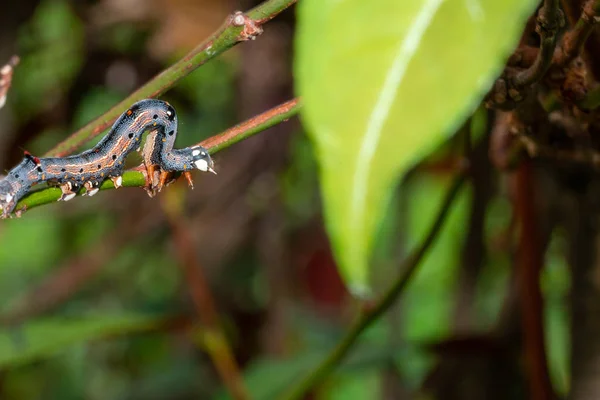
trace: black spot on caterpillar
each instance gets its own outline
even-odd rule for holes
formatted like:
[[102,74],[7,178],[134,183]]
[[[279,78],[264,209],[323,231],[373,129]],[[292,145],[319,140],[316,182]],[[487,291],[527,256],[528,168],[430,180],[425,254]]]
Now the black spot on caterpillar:
[[166,175],[162,178],[157,186],[153,177],[156,170],[160,169],[163,175],[178,171],[187,171],[193,168],[213,172],[214,164],[207,150],[200,146],[195,146],[182,149],[173,149],[177,128],[177,118],[174,108],[163,100],[147,99],[134,104],[118,118],[106,136],[93,148],[79,154],[65,157],[37,158],[26,152],[23,161],[11,170],[0,182],[0,208],[2,212],[0,218],[6,218],[13,212],[18,201],[25,196],[34,185],[46,182],[61,187],[62,195],[59,200],[67,201],[73,198],[83,185],[86,189],[85,194],[89,196],[96,194],[101,183],[107,179],[111,179],[117,188],[121,186],[124,160],[132,151],[140,146],[142,136],[145,131],[153,129],[147,140],[152,142],[145,146],[143,155],[152,190],[148,193],[152,195],[156,186],[160,189],[166,180]]

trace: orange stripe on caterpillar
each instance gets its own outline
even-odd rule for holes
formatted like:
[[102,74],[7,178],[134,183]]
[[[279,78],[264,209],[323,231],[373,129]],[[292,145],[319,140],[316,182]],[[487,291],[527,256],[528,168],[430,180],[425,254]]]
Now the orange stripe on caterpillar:
[[[182,149],[173,149],[177,128],[177,116],[172,106],[162,100],[146,99],[134,104],[116,120],[111,129],[94,147],[79,154],[65,157],[45,158],[38,158],[26,152],[23,161],[11,170],[6,177],[0,180],[0,206],[2,210],[1,219],[10,216],[19,200],[25,196],[33,186],[42,183],[48,183],[60,186],[62,193],[60,200],[66,201],[72,199],[83,186],[89,196],[96,194],[101,183],[110,178],[117,187],[122,184],[122,175],[126,158],[132,151],[140,146],[142,134],[151,128],[154,132],[149,139],[153,142],[148,148],[152,154],[144,154],[144,162],[149,171],[160,171],[161,175],[179,171],[186,172],[193,168],[214,172],[214,164],[207,151],[199,146]],[[151,176],[146,189],[151,196],[163,186],[161,182],[157,184]],[[186,178],[190,179],[187,173]]]

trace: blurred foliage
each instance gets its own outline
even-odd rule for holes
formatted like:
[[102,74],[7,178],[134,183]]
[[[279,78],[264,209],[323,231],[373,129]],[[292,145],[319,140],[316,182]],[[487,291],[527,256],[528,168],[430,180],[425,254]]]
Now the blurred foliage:
[[28,116],[50,107],[68,91],[83,62],[83,56],[84,34],[82,22],[73,12],[70,6],[65,1],[45,0],[39,4],[29,22],[23,26],[19,35],[19,44],[20,54],[26,55],[22,58],[19,68],[19,73],[15,75],[14,86],[19,89],[12,92],[18,110],[23,111],[18,114],[24,119]]
[[[164,221],[153,226],[147,221],[164,218],[159,197],[151,200],[136,191],[126,189],[88,199],[41,207],[21,218],[0,223],[0,317],[22,303],[25,295],[70,266],[76,257],[85,257],[86,267],[99,262],[97,270],[64,301],[17,324],[0,325],[0,399],[225,399],[229,397],[197,336],[203,334],[174,250],[172,232]],[[254,400],[271,399],[314,367],[342,335],[357,306],[340,284],[323,226],[317,162],[308,136],[291,121],[218,155],[220,187],[200,180],[195,190],[181,190],[196,250],[213,291],[219,313],[241,365],[245,382]],[[90,121],[180,56],[180,49],[160,59],[148,48],[151,37],[171,15],[169,7],[194,7],[194,1],[155,1],[140,8],[156,13],[142,22],[121,20],[105,26],[95,22],[89,2],[46,0],[32,5],[33,12],[15,35],[21,59],[2,119],[9,112],[11,148],[2,149],[7,157],[20,153],[19,146],[41,154],[72,131]],[[416,394],[440,358],[429,346],[453,335],[463,247],[472,206],[472,187],[461,194],[441,234],[398,305],[368,331],[343,365],[315,394],[316,400],[383,398],[383,375],[396,377],[401,388]],[[188,146],[239,122],[239,92],[248,89],[242,80],[245,54],[215,59],[184,79],[163,97],[177,108],[181,126],[177,146]],[[400,185],[378,233],[373,260],[373,284],[377,291],[387,287],[397,273],[403,257],[417,244],[434,216],[452,171],[447,168],[429,168],[427,162]],[[477,280],[473,302],[473,328],[478,332],[492,331],[498,321],[511,276],[511,255],[502,244],[513,211],[501,184],[485,214],[486,259]],[[565,297],[569,286],[562,232],[553,236],[543,278],[551,372],[554,386],[565,394],[569,386]],[[251,93],[259,106],[276,104],[290,95],[291,78],[270,93]],[[483,107],[469,120],[474,144],[487,134],[490,122]],[[455,155],[454,138],[435,149],[428,161],[434,163]],[[264,82],[273,82],[275,61],[262,59],[269,49],[252,47],[264,67]],[[110,83],[108,70],[118,62],[128,72],[119,84]],[[282,16],[280,23],[290,29],[294,26]],[[123,233],[139,226],[137,235]],[[104,247],[114,237],[118,245]],[[262,39],[242,46],[258,46]],[[129,214],[139,217],[132,223]]]
[[16,366],[51,356],[59,350],[65,351],[65,346],[72,346],[82,342],[104,337],[115,333],[122,334],[150,329],[159,325],[164,318],[139,315],[102,315],[76,319],[55,317],[47,320],[37,320],[23,326],[17,327],[0,332],[0,369],[9,366]]

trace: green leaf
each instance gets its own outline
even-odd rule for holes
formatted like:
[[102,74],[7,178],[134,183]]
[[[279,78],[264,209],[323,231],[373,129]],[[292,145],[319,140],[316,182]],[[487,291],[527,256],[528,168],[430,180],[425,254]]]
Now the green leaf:
[[90,316],[74,318],[51,318],[35,320],[20,327],[0,330],[0,368],[10,367],[51,356],[58,352],[75,344],[112,335],[120,335],[152,329],[165,321],[165,316],[156,316],[136,314],[128,315],[112,315]]
[[375,235],[399,176],[427,152],[435,147],[473,111],[498,74],[516,44],[526,19],[534,10],[537,0],[304,0],[298,4],[298,26],[295,63],[296,87],[304,102],[303,121],[316,146],[327,226],[341,272],[353,294],[364,295],[370,292],[368,266]]

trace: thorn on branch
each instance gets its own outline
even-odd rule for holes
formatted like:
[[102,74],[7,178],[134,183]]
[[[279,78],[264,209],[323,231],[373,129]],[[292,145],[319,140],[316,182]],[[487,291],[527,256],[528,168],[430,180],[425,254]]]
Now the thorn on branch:
[[263,33],[263,29],[252,19],[242,12],[237,10],[230,18],[231,24],[238,27],[244,27],[238,36],[238,40],[241,41],[255,40],[259,35]]

